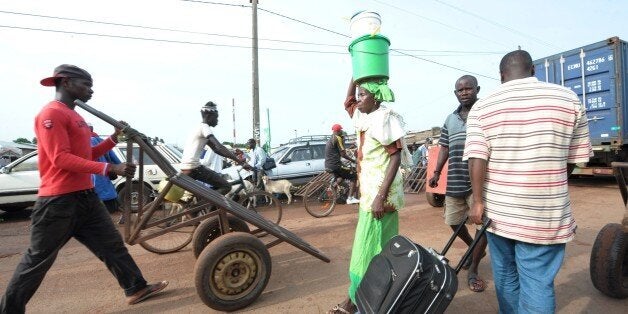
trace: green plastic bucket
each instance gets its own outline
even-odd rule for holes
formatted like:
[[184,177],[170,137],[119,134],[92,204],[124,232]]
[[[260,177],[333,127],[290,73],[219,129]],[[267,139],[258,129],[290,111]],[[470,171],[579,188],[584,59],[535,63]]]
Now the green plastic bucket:
[[390,43],[389,39],[381,35],[366,35],[356,39],[350,44],[349,49],[352,58],[353,78],[356,81],[362,81],[373,78],[389,78],[389,49]]

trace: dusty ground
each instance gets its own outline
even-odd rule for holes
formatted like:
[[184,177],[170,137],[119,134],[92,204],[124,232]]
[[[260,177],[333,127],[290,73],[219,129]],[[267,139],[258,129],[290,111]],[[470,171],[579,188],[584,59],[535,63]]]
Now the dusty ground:
[[[194,258],[189,248],[170,255],[157,255],[144,250],[138,245],[128,247],[148,280],[170,280],[170,286],[159,296],[134,306],[127,306],[120,288],[102,263],[76,241],[71,240],[64,248],[36,294],[28,305],[27,311],[32,313],[91,312],[104,312],[145,313],[150,312],[205,313],[213,311],[204,305],[197,295],[193,280]],[[330,217],[317,219],[308,215],[297,198],[297,203],[284,208],[284,217],[281,224],[324,252],[331,259],[331,263],[325,263],[285,243],[271,248],[272,270],[270,281],[263,294],[241,313],[322,313],[345,297],[348,284],[347,272],[351,245],[356,221],[355,206],[340,206]],[[626,313],[628,300],[616,300],[603,296],[592,286],[589,276],[589,264],[590,250],[598,231],[608,222],[621,222],[623,207],[620,195],[612,180],[573,180],[570,187],[575,215],[579,226],[576,240],[568,244],[565,263],[556,280],[559,313]],[[443,224],[441,209],[429,207],[422,195],[407,194],[408,206],[401,213],[401,232],[422,245],[442,248],[450,234],[449,228]],[[4,222],[0,223],[0,293],[2,293],[23,252],[28,246],[29,223],[27,218],[3,215]],[[465,283],[466,271],[460,273],[460,288],[448,310],[449,313],[497,313],[497,304],[488,260],[480,265],[480,273],[490,284],[484,293],[471,293]],[[455,263],[463,253],[464,244],[458,240],[448,255]]]

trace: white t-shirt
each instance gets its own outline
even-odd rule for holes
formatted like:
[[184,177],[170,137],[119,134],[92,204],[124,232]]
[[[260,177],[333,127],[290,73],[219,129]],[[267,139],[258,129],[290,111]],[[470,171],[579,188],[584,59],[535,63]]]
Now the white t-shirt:
[[200,161],[200,165],[201,164],[209,169],[214,171],[220,173],[223,167],[223,158],[212,150],[209,146],[207,148],[206,152],[204,156]]
[[181,170],[188,170],[196,168],[200,165],[199,159],[203,149],[207,142],[207,137],[213,133],[213,128],[205,123],[201,123],[197,129],[192,132],[188,138],[183,151],[183,155],[181,163]]

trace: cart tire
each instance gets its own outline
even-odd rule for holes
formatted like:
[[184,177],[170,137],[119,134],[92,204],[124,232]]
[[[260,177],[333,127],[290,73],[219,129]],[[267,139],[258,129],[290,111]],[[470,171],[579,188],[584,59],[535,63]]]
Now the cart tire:
[[624,233],[622,224],[611,223],[604,226],[597,236],[591,251],[590,266],[590,275],[594,286],[605,295],[615,298],[622,299],[628,297],[628,261],[626,258],[628,251],[628,234]]
[[[214,216],[202,222],[194,231],[192,239],[192,247],[194,255],[197,259],[206,246],[221,235],[220,225],[218,216]],[[238,231],[243,232],[249,232],[250,230],[247,224],[242,220],[227,214],[230,232]]]
[[444,205],[445,195],[441,194],[435,193],[426,192],[426,197],[427,201],[431,206],[436,207],[443,207]]
[[195,265],[195,285],[199,296],[206,305],[215,310],[222,311],[235,311],[243,308],[254,302],[264,290],[269,280],[272,266],[270,254],[264,244],[256,237],[250,234],[242,232],[234,232],[221,236],[209,244],[202,252]]

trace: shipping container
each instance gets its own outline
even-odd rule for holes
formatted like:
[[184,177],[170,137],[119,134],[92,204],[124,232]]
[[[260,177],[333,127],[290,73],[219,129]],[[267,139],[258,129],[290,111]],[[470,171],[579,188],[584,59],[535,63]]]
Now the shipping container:
[[609,164],[613,161],[628,161],[628,132],[624,124],[628,122],[628,62],[627,57],[628,43],[615,36],[606,40],[539,59],[534,61],[535,75],[539,80],[557,84],[570,88],[578,95],[586,108],[591,140],[595,155],[586,166],[580,165],[575,174],[602,175],[613,174]]

